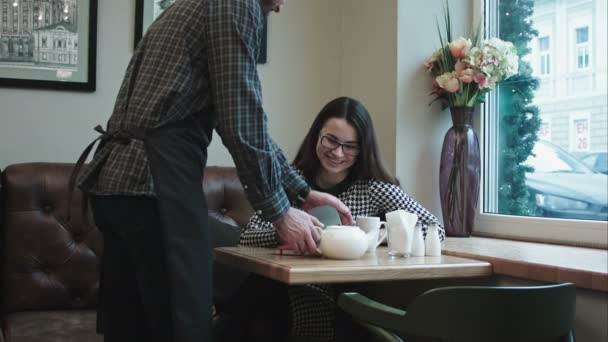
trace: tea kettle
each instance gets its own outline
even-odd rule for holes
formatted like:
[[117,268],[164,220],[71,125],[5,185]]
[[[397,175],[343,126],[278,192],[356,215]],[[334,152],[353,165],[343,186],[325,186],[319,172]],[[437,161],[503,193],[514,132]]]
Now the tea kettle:
[[318,227],[321,237],[319,248],[323,256],[328,258],[337,259],[357,259],[364,255],[368,247],[369,239],[374,238],[356,226],[334,225],[328,225],[323,231]]

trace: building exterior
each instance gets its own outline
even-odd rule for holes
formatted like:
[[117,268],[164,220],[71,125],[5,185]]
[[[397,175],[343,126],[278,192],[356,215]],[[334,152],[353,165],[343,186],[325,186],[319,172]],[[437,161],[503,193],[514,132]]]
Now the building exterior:
[[71,66],[76,68],[78,60],[78,35],[76,29],[66,22],[55,24],[42,28],[36,29],[33,36],[34,48],[33,60],[39,64],[44,64],[57,66],[63,68]]
[[608,148],[608,138],[607,43],[608,37],[607,0],[536,0],[533,18],[533,25],[539,32],[538,37],[532,41],[530,59],[535,75],[541,81],[533,102],[539,106],[542,121],[540,139],[551,141],[574,155],[580,156],[592,152],[605,152]]
[[[37,64],[46,62],[35,57],[43,55],[40,51],[35,51],[36,46],[42,47],[36,44],[36,36],[42,35],[36,31],[43,29],[47,32],[49,30],[58,30],[56,25],[61,24],[65,32],[56,31],[57,37],[69,31],[77,35],[78,27],[78,0],[0,0],[0,63],[4,62],[33,63]],[[50,46],[63,50],[64,46],[59,44]],[[49,33],[43,33],[48,37]]]

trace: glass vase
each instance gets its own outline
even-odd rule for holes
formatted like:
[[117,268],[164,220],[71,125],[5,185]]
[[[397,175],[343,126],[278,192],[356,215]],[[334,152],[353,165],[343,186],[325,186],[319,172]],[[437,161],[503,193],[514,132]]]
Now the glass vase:
[[478,136],[470,125],[474,107],[451,107],[450,109],[453,125],[445,135],[441,154],[440,171],[440,197],[445,230],[447,236],[458,237],[466,237],[470,236],[474,226],[475,213],[479,197],[480,173],[480,154]]

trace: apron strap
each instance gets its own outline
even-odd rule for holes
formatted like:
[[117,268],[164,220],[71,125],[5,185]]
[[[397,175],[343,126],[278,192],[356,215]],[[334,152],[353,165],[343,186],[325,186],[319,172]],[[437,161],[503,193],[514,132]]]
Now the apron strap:
[[[93,129],[101,134],[91,142],[84,150],[81,154],[76,163],[69,178],[67,199],[68,203],[66,220],[69,223],[71,219],[71,207],[73,195],[76,187],[77,178],[81,172],[83,167],[95,144],[99,141],[105,142],[106,141],[115,141],[125,145],[129,144],[132,138],[139,139],[143,139],[145,135],[144,129],[119,130],[111,133],[103,129],[102,125],[97,125]],[[86,217],[87,209],[87,196],[85,192],[83,200],[82,212]]]

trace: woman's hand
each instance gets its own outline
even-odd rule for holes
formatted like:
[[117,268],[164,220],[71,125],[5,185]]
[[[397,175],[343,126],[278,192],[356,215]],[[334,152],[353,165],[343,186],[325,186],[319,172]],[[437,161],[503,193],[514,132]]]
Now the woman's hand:
[[305,211],[308,211],[313,208],[326,205],[329,206],[334,207],[337,211],[340,217],[342,224],[347,225],[353,225],[354,223],[350,210],[344,203],[337,198],[330,194],[317,191],[311,190],[307,196],[302,206]]

